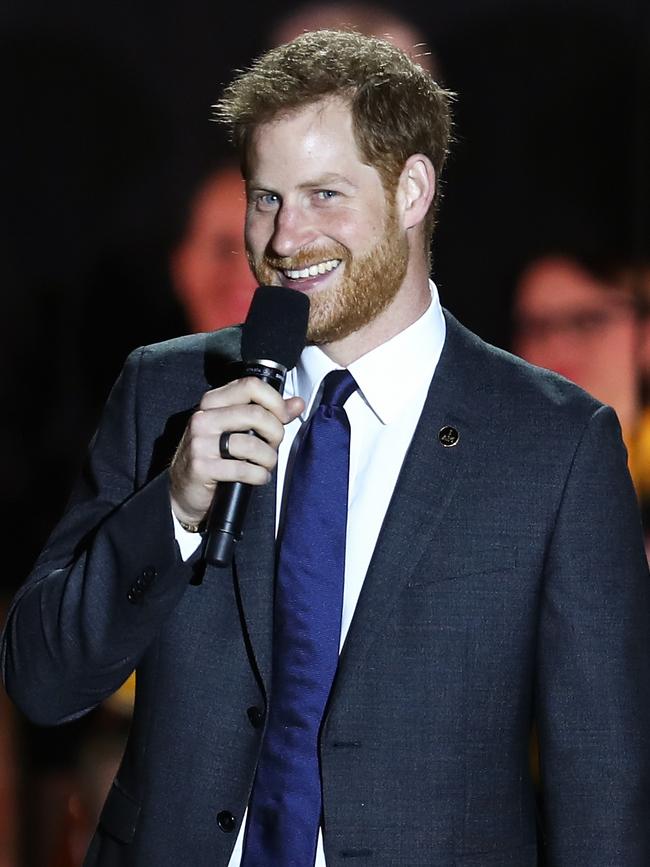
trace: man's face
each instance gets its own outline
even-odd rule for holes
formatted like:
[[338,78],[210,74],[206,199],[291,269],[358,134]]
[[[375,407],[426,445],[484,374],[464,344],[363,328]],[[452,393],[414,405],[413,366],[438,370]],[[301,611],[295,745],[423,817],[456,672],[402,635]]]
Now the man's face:
[[325,100],[258,127],[253,135],[248,156],[246,243],[250,264],[260,284],[282,285],[307,293],[311,301],[308,340],[321,344],[331,343],[363,328],[388,306],[403,282],[409,257],[406,234],[400,227],[376,169],[361,161],[353,134],[350,108],[340,100]]

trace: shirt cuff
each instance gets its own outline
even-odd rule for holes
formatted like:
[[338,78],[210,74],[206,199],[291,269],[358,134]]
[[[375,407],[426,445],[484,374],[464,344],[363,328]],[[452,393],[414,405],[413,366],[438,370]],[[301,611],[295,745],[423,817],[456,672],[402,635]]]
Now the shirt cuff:
[[192,533],[187,531],[183,528],[172,510],[172,516],[174,527],[174,532],[175,538],[178,544],[183,561],[187,561],[195,553],[202,541],[202,535],[199,533]]

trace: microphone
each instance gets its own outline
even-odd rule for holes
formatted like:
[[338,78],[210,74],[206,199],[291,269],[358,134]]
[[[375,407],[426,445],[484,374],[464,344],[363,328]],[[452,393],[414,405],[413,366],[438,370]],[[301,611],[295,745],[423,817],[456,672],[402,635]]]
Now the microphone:
[[[301,292],[280,286],[259,286],[255,292],[242,332],[241,353],[243,361],[242,376],[254,376],[268,383],[280,393],[283,389],[287,371],[296,365],[305,344],[309,312],[309,298]],[[230,565],[236,543],[242,538],[244,521],[253,486],[240,482],[220,482],[217,486],[215,496],[208,516],[203,557],[209,564],[221,567]]]

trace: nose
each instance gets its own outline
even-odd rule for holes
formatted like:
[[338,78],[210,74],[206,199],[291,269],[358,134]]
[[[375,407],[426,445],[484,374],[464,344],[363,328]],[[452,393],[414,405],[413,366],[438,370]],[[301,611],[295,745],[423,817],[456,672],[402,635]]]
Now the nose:
[[294,255],[300,250],[313,242],[316,238],[316,232],[304,209],[283,202],[275,215],[274,230],[270,242],[271,251],[279,257],[290,257]]

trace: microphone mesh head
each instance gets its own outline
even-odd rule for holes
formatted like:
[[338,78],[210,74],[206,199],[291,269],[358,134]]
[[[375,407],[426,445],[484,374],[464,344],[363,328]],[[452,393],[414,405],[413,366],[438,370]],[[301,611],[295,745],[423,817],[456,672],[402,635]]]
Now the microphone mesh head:
[[295,367],[305,344],[309,312],[309,299],[305,294],[299,291],[280,286],[261,286],[256,289],[242,332],[241,352],[243,361],[269,360],[274,361],[289,369]]

